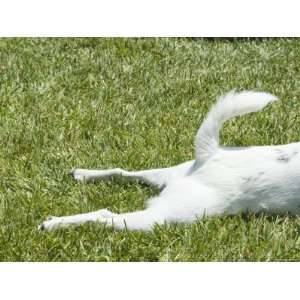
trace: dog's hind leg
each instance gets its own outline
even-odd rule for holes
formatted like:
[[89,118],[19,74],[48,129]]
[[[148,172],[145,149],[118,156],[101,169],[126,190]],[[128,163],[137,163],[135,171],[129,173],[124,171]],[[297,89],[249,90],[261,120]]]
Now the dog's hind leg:
[[156,210],[150,208],[145,210],[121,214],[114,214],[106,210],[101,210],[89,213],[74,215],[70,216],[56,217],[50,217],[45,221],[37,228],[40,230],[52,230],[60,228],[64,228],[72,226],[77,226],[86,223],[102,223],[115,228],[119,229],[123,229],[127,228],[130,230],[150,230],[154,224],[163,224],[165,220],[163,216],[157,213]]
[[128,171],[118,168],[103,170],[76,169],[74,169],[69,173],[78,181],[84,181],[86,182],[100,180],[107,180],[113,177],[121,177],[126,179],[129,181],[138,181],[147,184],[151,186],[156,186],[160,188],[167,184],[168,181],[177,177],[181,177],[189,173],[193,165],[193,161],[189,161],[179,165],[167,168],[155,169],[136,171]]

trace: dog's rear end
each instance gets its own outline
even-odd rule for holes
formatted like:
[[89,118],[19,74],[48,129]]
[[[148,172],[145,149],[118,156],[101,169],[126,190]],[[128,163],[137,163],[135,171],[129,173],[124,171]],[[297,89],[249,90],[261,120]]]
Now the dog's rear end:
[[219,131],[223,123],[230,118],[252,112],[258,111],[277,98],[270,94],[248,91],[238,93],[231,92],[221,98],[212,108],[197,133],[195,144],[195,160],[184,163],[174,167],[159,169],[130,172],[122,169],[98,170],[75,169],[72,174],[76,180],[85,181],[110,178],[116,176],[121,176],[130,180],[136,180],[159,187],[162,191],[159,196],[149,199],[147,208],[141,211],[119,214],[112,213],[105,209],[90,213],[80,215],[61,217],[52,217],[41,224],[40,229],[52,229],[91,222],[98,222],[121,229],[126,227],[131,230],[150,230],[155,223],[161,224],[165,222],[191,222],[204,216],[234,213],[251,210],[255,212],[263,210],[284,212],[291,211],[298,214],[300,205],[299,199],[300,175],[296,166],[300,166],[300,159],[298,154],[299,144],[280,146],[250,147],[237,150],[233,148],[223,148],[219,146]]

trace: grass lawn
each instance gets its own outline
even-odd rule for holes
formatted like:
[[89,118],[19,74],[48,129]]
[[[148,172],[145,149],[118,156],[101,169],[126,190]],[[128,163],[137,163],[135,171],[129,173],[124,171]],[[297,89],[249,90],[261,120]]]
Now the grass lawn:
[[239,40],[177,39],[46,39],[0,39],[0,261],[300,261],[299,219],[291,216],[238,216],[205,219],[190,225],[179,224],[156,226],[150,233],[119,231],[100,225],[88,225],[51,232],[37,232],[37,226],[49,215],[76,214],[104,208],[117,212],[133,211],[142,208],[146,199],[159,191],[134,183],[126,183],[121,180],[91,184],[76,184],[67,172],[74,167],[91,168],[105,168],[120,167],[131,170],[170,166],[193,158],[193,146],[194,136],[208,109],[219,95],[233,89],[251,89],[270,92],[278,96],[281,101],[271,105],[261,112],[234,119],[225,124],[221,134],[222,144],[240,146],[291,143],[299,140],[300,80],[300,39]]

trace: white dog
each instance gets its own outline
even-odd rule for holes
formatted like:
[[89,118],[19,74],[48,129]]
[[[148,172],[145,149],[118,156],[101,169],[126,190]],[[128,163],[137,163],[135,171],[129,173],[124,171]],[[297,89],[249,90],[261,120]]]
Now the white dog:
[[222,123],[232,117],[260,110],[277,98],[267,93],[244,91],[239,93],[231,92],[219,99],[215,106],[213,106],[197,133],[195,143],[195,159],[173,167],[132,172],[126,171],[118,168],[107,170],[96,170],[76,169],[72,171],[73,177],[79,181],[94,181],[98,179],[106,179],[115,176],[121,176],[130,180],[137,180],[162,189],[161,193],[156,197],[149,199],[146,210],[120,214],[113,213],[105,209],[89,213],[70,216],[56,217],[50,217],[39,226],[40,229],[49,230],[82,224],[88,222],[102,223],[120,229],[126,228],[130,230],[150,230],[154,224],[162,224],[166,222],[191,222],[204,216],[208,216],[246,212],[291,213],[300,214],[300,143],[275,146],[235,147],[219,147],[219,131]]

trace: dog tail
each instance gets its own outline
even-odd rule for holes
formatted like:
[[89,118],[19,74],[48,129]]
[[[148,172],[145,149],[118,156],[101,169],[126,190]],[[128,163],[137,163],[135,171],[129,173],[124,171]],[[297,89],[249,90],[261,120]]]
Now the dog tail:
[[268,93],[249,91],[238,92],[232,91],[227,94],[219,98],[216,104],[212,107],[198,131],[196,136],[195,145],[196,159],[197,165],[201,165],[211,157],[219,147],[219,131],[223,123],[227,120],[233,117],[261,110],[270,102],[277,100],[276,97]]

